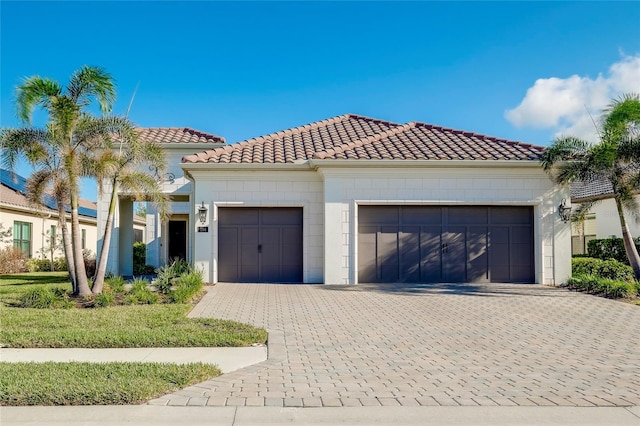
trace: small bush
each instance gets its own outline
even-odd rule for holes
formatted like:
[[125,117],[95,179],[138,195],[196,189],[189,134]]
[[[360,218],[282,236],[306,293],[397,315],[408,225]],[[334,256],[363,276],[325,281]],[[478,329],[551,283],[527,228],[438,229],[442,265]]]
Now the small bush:
[[31,308],[44,309],[53,307],[58,299],[52,290],[46,287],[34,287],[23,294],[20,300],[20,306],[26,308]]
[[119,276],[115,277],[110,277],[105,279],[105,285],[108,285],[111,290],[115,293],[124,293],[126,281],[122,278],[122,277]]
[[52,265],[50,259],[37,259],[33,258],[28,260],[28,264],[29,272],[47,272],[52,271]]
[[169,294],[169,299],[174,303],[187,303],[202,290],[203,286],[202,277],[202,273],[195,271],[184,273],[176,279],[176,286]]
[[149,283],[146,281],[141,279],[137,279],[132,282],[132,287],[129,294],[130,296],[134,296],[137,301],[137,304],[155,304],[159,302],[159,298],[158,294],[149,289]]
[[0,275],[5,274],[12,274],[25,272],[29,272],[28,261],[23,251],[18,248],[10,246],[8,246],[0,250]]
[[581,275],[575,275],[568,280],[567,284],[570,289],[603,295],[610,298],[634,298],[638,293],[637,285],[634,283],[606,278],[604,278],[589,274],[583,274]]
[[65,257],[59,257],[55,259],[54,260],[54,267],[56,271],[67,271],[68,269]]
[[112,291],[104,291],[101,293],[94,295],[94,307],[106,307],[110,306],[114,304],[116,300],[115,295]]

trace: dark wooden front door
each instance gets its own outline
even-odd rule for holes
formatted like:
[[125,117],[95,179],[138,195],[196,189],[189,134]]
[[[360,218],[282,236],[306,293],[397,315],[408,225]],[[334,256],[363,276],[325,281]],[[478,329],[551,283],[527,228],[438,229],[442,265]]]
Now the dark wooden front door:
[[174,221],[170,220],[168,223],[168,260],[181,259],[186,260],[187,234],[186,229],[187,221]]

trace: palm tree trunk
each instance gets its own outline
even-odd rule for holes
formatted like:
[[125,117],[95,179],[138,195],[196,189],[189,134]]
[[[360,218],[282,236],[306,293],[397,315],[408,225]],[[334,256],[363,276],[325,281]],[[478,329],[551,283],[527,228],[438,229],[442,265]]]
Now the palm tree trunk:
[[58,203],[59,225],[61,229],[61,233],[62,237],[64,254],[72,286],[72,293],[76,294],[78,289],[77,288],[75,269],[75,264],[73,260],[73,254],[70,236],[66,223],[66,213],[61,200]]
[[113,228],[113,222],[117,202],[118,192],[118,182],[115,177],[112,182],[112,192],[110,200],[108,215],[106,221],[100,256],[96,267],[96,271],[94,279],[93,293],[101,293],[103,289],[108,255]]
[[629,263],[634,271],[637,279],[640,280],[640,256],[637,249],[635,245],[624,216],[624,211],[620,202],[617,198],[615,199],[619,217],[621,226],[623,243],[624,243],[625,249]]
[[89,286],[83,256],[81,238],[81,232],[79,224],[78,209],[78,191],[77,178],[74,173],[70,173],[69,177],[71,212],[71,237],[77,285],[77,293],[81,296],[86,296],[91,295],[91,290]]

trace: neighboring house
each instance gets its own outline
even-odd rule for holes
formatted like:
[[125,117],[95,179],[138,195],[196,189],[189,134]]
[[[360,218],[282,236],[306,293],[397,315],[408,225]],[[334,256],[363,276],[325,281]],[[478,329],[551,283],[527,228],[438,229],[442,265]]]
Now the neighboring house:
[[[615,202],[611,197],[612,191],[611,184],[606,182],[576,182],[571,185],[571,203],[574,210],[585,200],[602,200],[590,210],[590,214],[583,223],[573,223],[572,230],[572,254],[583,254],[587,252],[588,241],[592,239],[602,239],[614,236],[622,237],[619,214]],[[634,215],[627,211],[625,217],[631,235],[635,238],[640,237],[640,214]],[[640,194],[636,198],[640,204]]]
[[[292,282],[342,284],[374,282],[534,282],[559,285],[570,275],[570,225],[561,222],[556,210],[562,199],[570,197],[568,188],[556,186],[538,164],[542,147],[421,123],[400,124],[347,114],[226,146],[223,138],[189,129],[142,129],[141,135],[163,143],[168,155],[171,176],[165,176],[165,189],[175,200],[173,218],[166,224],[160,225],[149,207],[147,227],[148,258],[164,262],[173,257],[184,257],[202,270],[206,282]],[[113,273],[128,274],[132,268],[119,258],[129,245],[127,231],[132,210],[126,194],[121,195],[117,235],[127,241],[122,249],[115,238],[109,264]],[[106,207],[106,200],[98,202],[100,224]]]
[[[61,245],[61,232],[59,228],[57,205],[53,197],[45,196],[45,206],[34,206],[26,199],[26,179],[18,174],[0,168],[0,222],[5,230],[12,230],[11,241],[2,245],[11,245],[21,248],[29,258],[49,258],[50,236],[54,234],[60,245],[54,252],[54,257],[64,256]],[[97,218],[96,203],[83,199],[79,199],[79,217],[82,240],[82,248],[96,254],[97,232],[96,224]],[[145,221],[141,219],[136,219],[135,228],[141,242],[144,238]],[[67,208],[67,225],[70,230],[70,214]]]

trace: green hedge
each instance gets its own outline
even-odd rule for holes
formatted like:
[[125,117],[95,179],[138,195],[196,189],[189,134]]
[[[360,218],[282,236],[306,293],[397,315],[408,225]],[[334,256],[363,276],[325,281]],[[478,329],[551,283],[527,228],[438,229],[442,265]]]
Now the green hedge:
[[[612,237],[614,238],[600,239],[595,239],[588,242],[587,250],[589,257],[601,259],[614,259],[628,265],[628,261],[622,238]],[[640,252],[640,237],[633,241]]]
[[616,260],[612,259],[605,260],[592,258],[572,258],[572,275],[592,275],[597,277],[620,281],[631,282],[635,282],[635,275],[631,267]]
[[570,278],[567,283],[569,288],[574,290],[585,291],[590,293],[601,294],[610,298],[632,298],[638,295],[639,288],[639,284],[630,282],[609,279],[596,276],[592,274],[578,274]]

